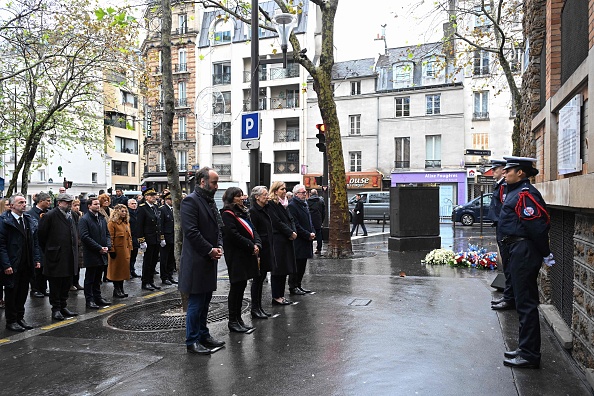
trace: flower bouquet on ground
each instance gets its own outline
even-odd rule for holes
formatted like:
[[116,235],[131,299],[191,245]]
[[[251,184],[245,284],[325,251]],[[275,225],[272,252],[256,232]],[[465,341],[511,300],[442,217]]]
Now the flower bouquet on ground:
[[436,265],[445,265],[450,263],[454,258],[454,253],[452,250],[444,249],[434,249],[426,255],[425,259],[421,261],[423,264]]
[[480,247],[476,245],[469,244],[467,251],[462,251],[455,254],[454,258],[450,263],[451,266],[456,267],[465,267],[494,270],[497,269],[497,252],[487,252],[485,248]]

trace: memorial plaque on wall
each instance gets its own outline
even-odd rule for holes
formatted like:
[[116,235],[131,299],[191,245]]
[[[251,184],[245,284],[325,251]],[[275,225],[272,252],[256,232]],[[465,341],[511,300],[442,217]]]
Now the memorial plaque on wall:
[[581,93],[571,99],[559,112],[558,139],[558,172],[560,175],[582,171],[582,161],[580,157],[580,137],[581,133],[580,128],[580,120],[582,100]]

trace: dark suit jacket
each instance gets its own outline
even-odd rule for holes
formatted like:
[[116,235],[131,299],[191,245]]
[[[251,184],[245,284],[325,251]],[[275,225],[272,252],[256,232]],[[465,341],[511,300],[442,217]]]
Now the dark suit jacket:
[[145,241],[148,245],[155,245],[159,244],[161,239],[160,220],[155,214],[152,208],[148,204],[144,203],[139,205],[137,212],[137,226],[139,242]]
[[293,217],[297,234],[297,239],[294,240],[295,255],[296,259],[305,259],[313,257],[313,242],[310,238],[310,234],[315,232],[306,202],[298,199],[299,198],[293,198],[289,204],[288,208]]
[[174,226],[173,211],[170,207],[166,205],[162,205],[159,209],[160,213],[160,217],[161,231],[165,238],[166,243],[169,245],[174,243]]
[[90,211],[80,219],[79,224],[80,238],[83,245],[83,249],[84,267],[95,267],[109,264],[108,263],[108,254],[101,254],[101,248],[106,247],[111,248],[111,238],[105,218],[102,215],[96,216]]
[[78,231],[75,225],[77,220],[77,214],[72,212],[73,220],[69,221],[57,206],[48,212],[40,219],[39,226],[39,244],[43,253],[44,261],[43,274],[50,277],[65,277],[78,274],[79,269],[78,260]]
[[280,204],[270,200],[268,213],[270,216],[273,228],[274,250],[275,259],[270,272],[274,275],[284,275],[296,273],[297,269],[296,267],[294,246],[293,241],[289,240],[293,232],[296,232],[294,221],[289,211]]
[[218,260],[211,259],[209,255],[211,248],[223,247],[222,235],[216,218],[206,200],[199,196],[195,191],[185,197],[181,204],[181,224],[184,240],[179,271],[179,289],[182,293],[197,294],[215,291],[217,287],[217,266]]
[[33,274],[33,269],[36,262],[40,262],[40,256],[37,236],[38,230],[38,224],[31,216],[26,213],[23,215],[29,244],[26,244],[26,237],[18,223],[10,211],[0,214],[0,285],[12,286],[12,275],[4,275],[4,270],[12,267],[14,272],[22,271],[24,249],[28,249],[28,261],[26,264],[29,268],[30,274]]
[[139,248],[139,244],[138,239],[139,235],[138,231],[138,227],[137,216],[138,212],[139,211],[128,208],[129,210],[129,222],[132,238],[133,248]]

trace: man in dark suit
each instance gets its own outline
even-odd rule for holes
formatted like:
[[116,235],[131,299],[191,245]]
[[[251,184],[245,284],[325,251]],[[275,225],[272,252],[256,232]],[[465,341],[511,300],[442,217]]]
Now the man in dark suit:
[[74,275],[79,273],[78,252],[78,231],[75,225],[78,219],[74,218],[77,214],[71,211],[73,196],[69,194],[64,193],[57,196],[57,206],[42,217],[39,223],[39,243],[43,253],[44,261],[43,273],[48,278],[50,291],[49,297],[52,308],[52,320],[63,320],[67,317],[77,316],[77,313],[67,309],[67,300]]
[[138,210],[137,212],[138,204],[136,199],[132,198],[128,200],[129,222],[131,232],[133,248],[131,252],[130,261],[130,274],[131,278],[136,278],[140,277],[135,270],[135,266],[139,248],[138,235],[138,231],[137,218]]
[[160,214],[160,221],[162,233],[165,239],[165,246],[161,247],[160,252],[160,275],[163,285],[169,285],[175,284],[178,282],[173,279],[173,271],[176,266],[174,254],[174,224],[171,193],[167,193],[163,198],[166,203],[159,208]]
[[[42,298],[50,295],[47,292],[47,280],[43,274],[43,256],[41,262],[41,267],[34,270],[34,274],[31,283],[31,295],[34,297]],[[51,205],[51,198],[49,194],[44,192],[36,193],[35,204],[27,213],[39,223],[41,216],[48,212]]]
[[118,188],[115,192],[116,192],[115,196],[112,197],[111,202],[111,206],[114,207],[118,204],[122,204],[127,206],[128,201],[128,197],[124,196],[122,190]]
[[154,275],[157,263],[159,260],[159,248],[167,245],[161,232],[160,221],[160,213],[156,204],[157,194],[155,190],[151,188],[143,192],[145,203],[139,205],[137,217],[137,223],[140,248],[145,251],[143,259],[142,276],[142,289],[152,291],[162,288],[154,284]]
[[88,211],[79,222],[79,229],[81,242],[83,245],[83,252],[84,266],[86,270],[84,284],[84,291],[87,308],[96,309],[110,305],[109,301],[102,297],[100,288],[103,271],[108,262],[107,256],[108,252],[111,247],[111,239],[106,220],[100,213],[100,201],[96,196],[88,199]]
[[323,234],[322,236],[322,226],[326,215],[325,204],[323,199],[318,194],[316,189],[312,189],[310,192],[310,196],[307,201],[312,222],[315,230],[316,236],[316,249],[315,254],[321,254]]
[[188,195],[181,203],[181,225],[184,237],[179,274],[179,291],[189,295],[186,322],[186,344],[188,353],[207,354],[213,353],[211,348],[221,348],[225,343],[215,339],[210,335],[207,325],[208,310],[213,291],[217,289],[217,264],[222,255],[222,247],[223,243],[221,231],[222,221],[213,196],[218,188],[218,173],[205,166],[196,173],[197,185],[194,192]]
[[307,190],[303,184],[298,184],[293,189],[294,196],[288,206],[288,208],[294,220],[296,229],[297,237],[294,241],[294,246],[297,272],[289,275],[289,289],[291,295],[302,295],[308,293],[312,293],[312,291],[302,287],[302,280],[306,269],[307,259],[313,257],[313,241],[316,235],[306,200]]
[[40,268],[40,257],[37,236],[37,223],[26,211],[26,200],[22,194],[18,193],[10,197],[11,210],[0,214],[0,287],[5,286],[5,304],[6,326],[8,330],[20,332],[33,328],[24,319],[25,307],[29,286],[29,281],[33,274],[34,268]]

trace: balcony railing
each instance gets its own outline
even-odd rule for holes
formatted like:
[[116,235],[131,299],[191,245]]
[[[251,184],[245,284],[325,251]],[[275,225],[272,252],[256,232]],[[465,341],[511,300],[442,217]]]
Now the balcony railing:
[[473,120],[488,120],[489,118],[489,112],[473,112]]
[[187,98],[177,98],[175,102],[175,107],[189,107],[188,101]]
[[189,34],[194,32],[194,29],[192,28],[185,27],[181,28],[177,28],[172,31],[173,36],[174,35],[185,34]]
[[[165,164],[155,165],[157,164],[153,165],[145,165],[144,170],[145,173],[152,172],[166,172],[166,166]],[[189,164],[185,163],[179,164],[178,162],[178,170],[181,171],[186,171],[191,170],[191,166]]]
[[189,167],[187,163],[178,163],[178,170],[181,171],[186,171],[190,168]]
[[219,103],[214,104],[213,111],[214,114],[231,114],[231,103],[225,102],[224,107],[223,104]]
[[188,71],[187,67],[187,63],[179,63],[174,65],[174,72],[186,72]]
[[118,118],[117,120],[106,118],[104,120],[104,125],[107,125],[116,127],[126,129],[126,121],[123,119],[119,120]]
[[117,149],[116,152],[119,153],[136,154],[138,154],[138,150],[133,148],[124,148],[123,150],[121,149]]
[[217,135],[218,134],[213,135],[213,146],[227,146],[231,144],[231,139],[230,132],[229,134]]
[[274,162],[274,173],[278,174],[287,173],[293,174],[301,172],[300,171],[299,162]]
[[231,176],[231,164],[213,164],[213,169],[217,172],[219,176]]
[[[260,98],[258,102],[259,102],[258,110],[266,110],[267,108],[267,98]],[[243,105],[243,111],[251,111],[251,100],[244,100]]]
[[[250,71],[244,71],[243,74],[243,81],[247,83],[247,82],[251,82],[251,76],[252,72]],[[266,70],[260,70],[258,74],[259,76],[259,81],[266,81],[267,79],[267,75]]]
[[275,130],[274,133],[274,142],[298,142],[299,140],[299,129],[297,128],[288,128],[290,129],[282,130]]
[[490,74],[490,70],[489,65],[485,65],[481,66],[474,66],[474,72],[473,74],[477,76],[483,76],[488,75]]
[[276,109],[291,108],[298,108],[299,106],[299,99],[297,98],[289,98],[289,99],[277,97],[278,98],[270,98],[270,109],[272,110]]
[[441,168],[441,160],[425,160],[425,168]]
[[394,168],[410,168],[410,161],[395,161],[394,164]]
[[187,133],[176,133],[175,136],[175,140],[182,141],[188,140],[188,136]]
[[277,79],[290,78],[299,77],[299,65],[295,64],[289,64],[286,69],[284,68],[270,68],[270,79],[273,80]]
[[213,85],[231,84],[231,74],[229,73],[220,73],[216,74],[213,74]]

